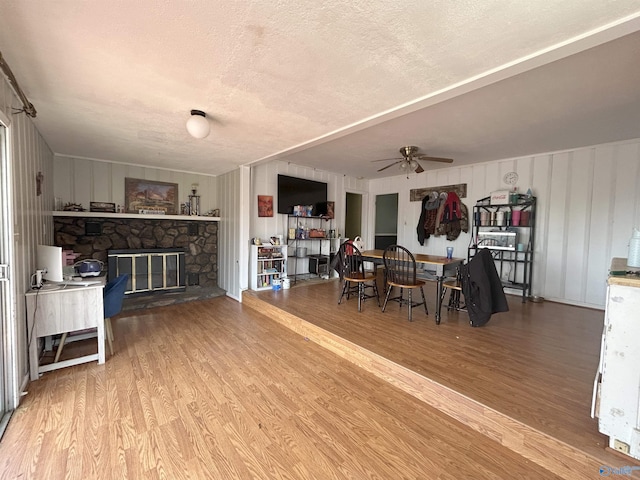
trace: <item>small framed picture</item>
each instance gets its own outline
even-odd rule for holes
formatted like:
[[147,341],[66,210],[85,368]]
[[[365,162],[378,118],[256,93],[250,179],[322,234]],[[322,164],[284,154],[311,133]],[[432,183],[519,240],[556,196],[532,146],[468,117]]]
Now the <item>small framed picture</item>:
[[258,217],[273,217],[273,196],[267,195],[258,195]]
[[335,202],[333,201],[328,201],[327,204],[326,210],[326,214],[325,218],[330,219],[334,219],[335,212]]

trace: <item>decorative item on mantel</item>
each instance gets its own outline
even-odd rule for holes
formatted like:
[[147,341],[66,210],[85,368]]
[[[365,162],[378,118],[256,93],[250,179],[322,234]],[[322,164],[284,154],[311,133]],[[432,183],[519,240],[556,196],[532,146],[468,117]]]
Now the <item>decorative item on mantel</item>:
[[68,202],[70,203],[65,204],[62,211],[84,212],[85,210],[81,204],[79,204]]
[[189,215],[196,216],[200,214],[200,197],[197,193],[198,183],[193,183],[192,186],[191,195],[189,195]]
[[[125,177],[125,209],[127,213],[157,213],[160,209],[167,215],[172,215],[177,213],[178,205],[178,184],[151,180],[129,178]],[[155,212],[148,212],[151,210]]]
[[146,208],[140,209],[139,208],[138,213],[144,215],[164,215],[166,214],[166,210],[165,208],[157,207],[148,207]]
[[90,202],[90,211],[93,212],[116,213],[116,204],[109,202]]

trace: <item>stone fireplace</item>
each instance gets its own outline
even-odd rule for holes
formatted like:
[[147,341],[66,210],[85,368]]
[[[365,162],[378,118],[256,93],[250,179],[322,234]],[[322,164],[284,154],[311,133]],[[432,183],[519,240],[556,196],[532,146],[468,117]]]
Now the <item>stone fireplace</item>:
[[130,216],[113,214],[102,217],[92,213],[80,212],[72,216],[65,215],[66,212],[54,212],[55,244],[80,254],[77,260],[96,258],[108,266],[108,251],[113,250],[133,250],[178,249],[184,252],[184,286],[198,285],[202,287],[217,287],[217,260],[218,222],[177,218],[146,218],[142,215]]

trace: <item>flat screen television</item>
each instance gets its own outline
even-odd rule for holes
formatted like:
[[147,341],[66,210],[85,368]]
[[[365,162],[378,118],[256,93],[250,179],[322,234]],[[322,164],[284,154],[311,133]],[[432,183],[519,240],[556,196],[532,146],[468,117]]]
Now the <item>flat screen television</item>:
[[283,214],[293,214],[293,207],[297,205],[313,205],[313,210],[312,215],[317,216],[326,214],[327,192],[327,183],[299,178],[278,174],[278,213]]

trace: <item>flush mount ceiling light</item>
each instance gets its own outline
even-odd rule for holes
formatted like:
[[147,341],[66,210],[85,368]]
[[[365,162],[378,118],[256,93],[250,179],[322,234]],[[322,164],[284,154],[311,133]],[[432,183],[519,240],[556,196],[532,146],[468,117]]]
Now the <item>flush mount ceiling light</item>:
[[200,139],[205,138],[209,134],[210,130],[210,126],[208,121],[204,112],[199,110],[191,110],[191,116],[186,123],[186,127],[189,134],[195,138]]

